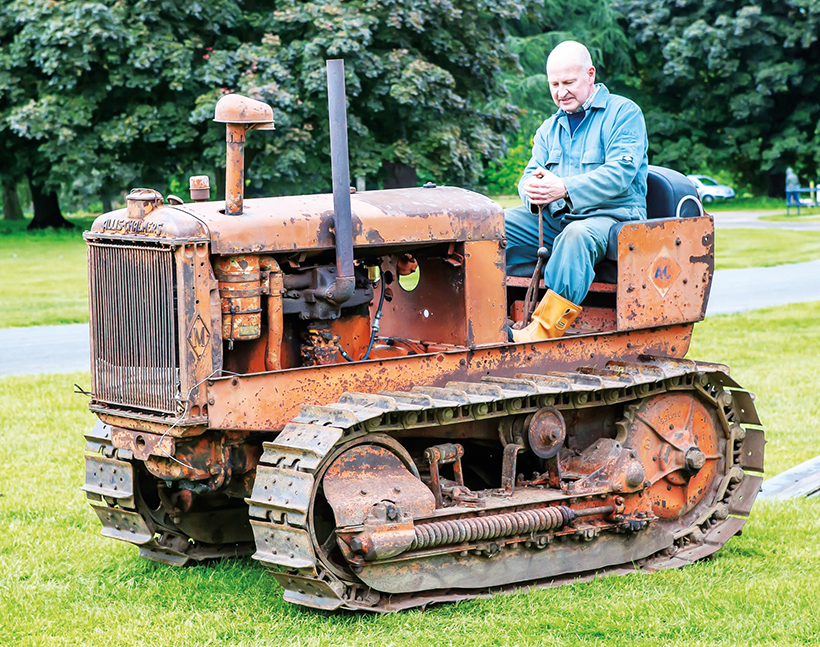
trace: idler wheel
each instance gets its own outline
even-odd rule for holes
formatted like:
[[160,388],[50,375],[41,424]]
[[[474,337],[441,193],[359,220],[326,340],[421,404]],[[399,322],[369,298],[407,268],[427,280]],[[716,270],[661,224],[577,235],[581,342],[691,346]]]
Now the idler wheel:
[[662,519],[680,521],[687,524],[712,502],[723,472],[725,439],[716,410],[692,391],[660,394],[646,399],[628,408],[622,421],[618,422],[618,439],[627,447],[634,449],[645,472],[645,479],[653,513]]

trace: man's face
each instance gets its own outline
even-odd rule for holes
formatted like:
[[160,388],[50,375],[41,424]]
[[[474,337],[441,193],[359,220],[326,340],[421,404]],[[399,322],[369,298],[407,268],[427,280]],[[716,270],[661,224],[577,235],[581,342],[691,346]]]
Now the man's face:
[[572,113],[578,110],[593,92],[595,80],[595,67],[586,68],[574,60],[550,59],[547,64],[547,73],[551,94],[555,104],[566,112]]

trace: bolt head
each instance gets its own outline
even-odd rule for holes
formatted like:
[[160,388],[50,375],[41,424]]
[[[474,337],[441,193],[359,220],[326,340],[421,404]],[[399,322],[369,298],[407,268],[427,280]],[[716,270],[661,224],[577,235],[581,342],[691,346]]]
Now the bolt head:
[[705,454],[701,450],[696,447],[693,447],[686,451],[685,459],[685,463],[688,470],[695,473],[704,467],[706,460]]

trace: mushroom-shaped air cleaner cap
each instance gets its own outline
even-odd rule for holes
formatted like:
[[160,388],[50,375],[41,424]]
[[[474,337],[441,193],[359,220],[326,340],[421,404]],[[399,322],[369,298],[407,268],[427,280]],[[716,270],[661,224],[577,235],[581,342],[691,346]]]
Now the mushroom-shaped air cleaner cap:
[[219,123],[242,124],[253,127],[258,130],[274,130],[273,112],[271,107],[266,103],[237,94],[230,94],[223,97],[216,103],[214,121]]

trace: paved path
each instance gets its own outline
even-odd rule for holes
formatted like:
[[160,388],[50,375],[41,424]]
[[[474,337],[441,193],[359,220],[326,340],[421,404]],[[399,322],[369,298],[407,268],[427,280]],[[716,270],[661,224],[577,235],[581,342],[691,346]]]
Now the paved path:
[[763,482],[760,497],[770,499],[780,500],[799,497],[820,497],[820,455],[767,479]]
[[[766,268],[755,268],[717,271],[714,277],[707,315],[731,313],[779,305],[809,301],[820,301],[820,260],[810,262]],[[74,325],[0,329],[0,376],[49,372],[68,372],[89,370],[89,337],[87,323]],[[715,216],[716,228],[747,227],[764,227],[794,229],[820,230],[820,220],[795,223],[760,221],[758,217],[773,212],[717,212]]]
[[780,305],[810,301],[820,301],[820,259],[815,261],[771,267],[723,270],[715,271],[706,316],[712,315],[732,313]]
[[793,215],[794,221],[772,221],[760,220],[760,217],[782,213],[782,209],[772,211],[726,211],[711,213],[715,220],[716,229],[731,228],[769,228],[795,230],[820,230],[820,219],[808,220],[804,217],[798,218]]
[[9,375],[53,372],[60,373],[89,370],[90,345],[88,324],[73,324],[69,325],[45,326],[0,329],[0,376]]

